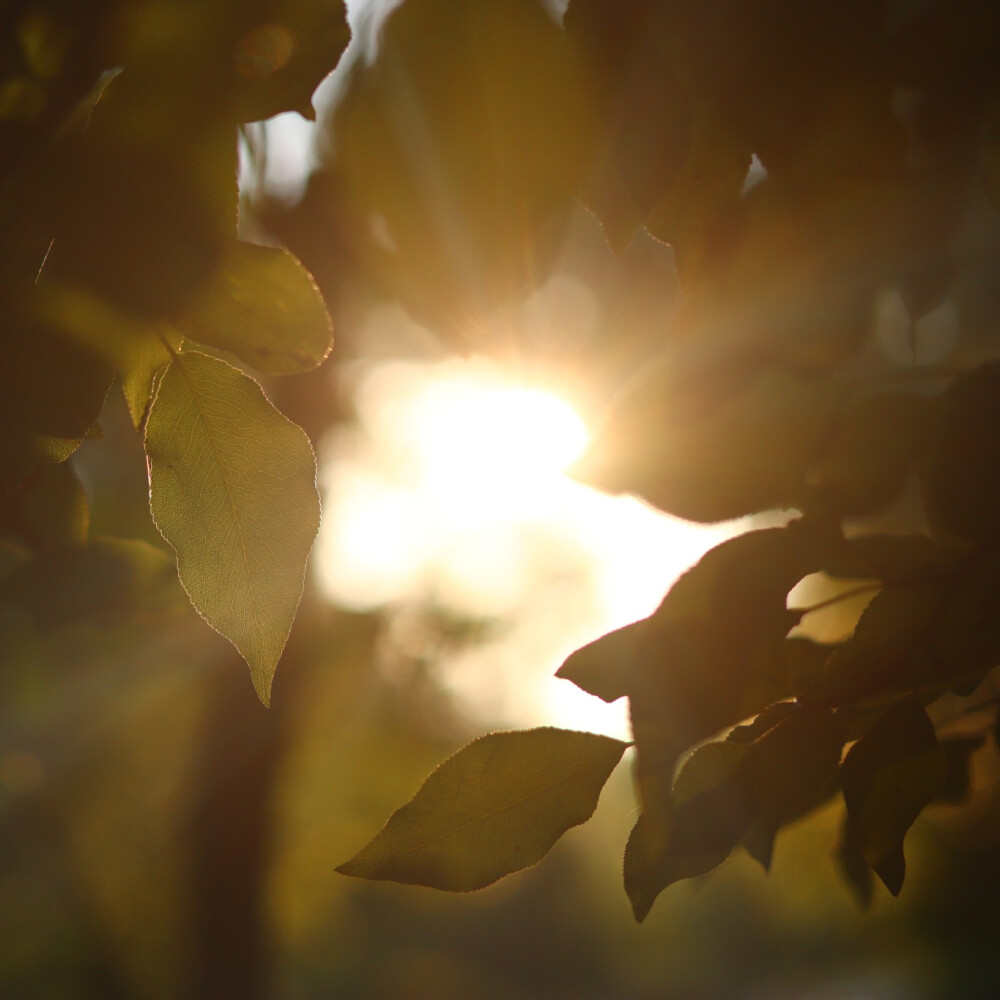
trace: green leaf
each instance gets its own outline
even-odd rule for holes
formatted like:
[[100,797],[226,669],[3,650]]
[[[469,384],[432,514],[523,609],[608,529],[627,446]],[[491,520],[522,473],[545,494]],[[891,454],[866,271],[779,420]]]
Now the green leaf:
[[862,854],[892,894],[898,895],[906,872],[903,848],[904,836],[921,811],[937,794],[945,780],[947,767],[945,757],[937,741],[933,726],[919,701],[910,696],[887,710],[848,753],[841,768],[842,785],[852,832]]
[[234,241],[227,250],[206,286],[196,294],[176,323],[186,336],[194,341],[230,352],[261,372],[277,375],[296,373],[314,368],[326,357],[332,347],[332,326],[321,296],[312,278],[302,265],[286,250]]
[[496,733],[477,739],[443,762],[428,778],[411,801],[392,815],[381,832],[351,860],[337,868],[340,873],[370,879],[383,879],[453,891],[468,891],[485,887],[505,875],[536,864],[565,831],[590,819],[604,784],[628,745],[605,736],[548,728],[525,731]]
[[150,466],[150,505],[157,527],[176,551],[180,578],[196,609],[212,626],[232,642],[248,662],[257,694],[267,705],[274,671],[288,636],[302,592],[305,566],[319,523],[319,501],[315,484],[315,458],[305,434],[273,408],[256,382],[222,361],[187,352],[178,354],[162,378],[147,423],[145,442]]
[[24,607],[43,631],[54,631],[70,624],[85,623],[107,628],[153,620],[175,612],[182,606],[183,596],[177,586],[172,561],[166,552],[140,540],[97,537],[88,544],[58,548],[44,552],[0,580],[0,599]]
[[[133,424],[137,429],[141,427],[153,397],[157,377],[171,361],[171,356],[164,344],[156,336],[138,337],[120,363],[120,375],[123,393]],[[179,348],[179,341],[174,346]]]

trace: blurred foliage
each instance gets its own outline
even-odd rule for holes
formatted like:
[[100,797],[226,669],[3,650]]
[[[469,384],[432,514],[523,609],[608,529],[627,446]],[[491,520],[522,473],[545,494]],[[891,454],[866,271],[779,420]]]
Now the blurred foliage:
[[[822,7],[783,0],[570,0],[562,18],[537,0],[402,0],[352,44],[339,99],[324,124],[325,153],[298,205],[240,203],[237,129],[287,110],[313,117],[311,95],[351,40],[343,4],[332,1],[12,0],[0,10],[0,311],[0,515],[2,940],[0,991],[17,996],[524,996],[795,995],[817,970],[846,995],[972,996],[995,977],[997,771],[994,668],[1000,658],[997,303],[1000,14],[991,0],[855,0]],[[678,581],[652,616],[574,653],[559,673],[603,699],[629,698],[640,814],[625,847],[624,880],[635,916],[663,929],[674,947],[640,958],[600,880],[572,850],[479,902],[417,904],[382,887],[322,880],[435,760],[471,735],[420,677],[411,701],[376,674],[378,622],[324,608],[302,579],[319,516],[312,438],[341,416],[317,367],[331,351],[330,309],[349,354],[358,348],[358,304],[392,299],[462,350],[525,351],[510,323],[521,302],[575,253],[619,274],[602,326],[565,353],[614,396],[581,476],[698,522],[793,510],[782,523],[723,542]],[[454,754],[343,871],[461,890],[533,864],[562,832],[588,818],[625,745],[601,737],[546,729],[480,738]],[[870,903],[877,879],[897,895],[917,840],[912,895],[879,911],[860,938],[826,867],[805,886],[838,835],[835,862],[853,894]],[[675,907],[649,913],[664,888],[720,865],[739,846],[786,887],[771,898],[738,856],[701,895],[677,885]],[[245,656],[264,703],[280,656],[283,674],[268,715],[191,605]],[[608,245],[582,251],[580,204],[600,220]],[[670,246],[675,276],[643,269],[653,238]],[[638,291],[670,292],[643,318]],[[291,252],[244,241],[251,230],[288,244]],[[948,819],[908,832],[924,810]],[[947,811],[969,794],[964,828]],[[832,614],[843,628],[832,640],[818,624]],[[800,585],[813,603],[789,603]]]

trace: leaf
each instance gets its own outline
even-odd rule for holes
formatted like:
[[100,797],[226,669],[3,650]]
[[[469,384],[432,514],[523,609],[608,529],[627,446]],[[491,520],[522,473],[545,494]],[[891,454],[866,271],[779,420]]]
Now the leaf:
[[574,473],[586,482],[608,491],[637,493],[667,512],[686,519],[707,522],[727,520],[770,508],[795,506],[805,493],[806,472],[821,453],[838,408],[842,390],[830,379],[804,377],[777,369],[748,373],[735,386],[720,374],[694,375],[675,358],[668,358],[650,370],[623,395]]
[[156,526],[176,551],[180,579],[198,612],[236,647],[248,662],[257,694],[267,705],[274,671],[286,641],[302,592],[305,566],[319,523],[319,502],[315,484],[315,458],[305,434],[273,408],[255,381],[223,362],[194,352],[178,354],[163,376],[147,422],[145,441],[150,467],[150,504]]
[[977,735],[969,737],[954,737],[940,740],[940,746],[946,760],[946,771],[945,778],[936,796],[934,801],[958,805],[968,798],[971,787],[971,756],[985,745],[985,735]]
[[571,654],[558,670],[555,676],[571,681],[587,693],[594,695],[610,703],[628,694],[630,670],[641,645],[642,631],[630,625],[608,633]]
[[885,393],[863,398],[846,407],[826,451],[809,472],[809,483],[832,509],[844,515],[857,515],[871,513],[885,507],[899,494],[908,473],[927,444],[935,408],[926,398],[900,393]]
[[259,371],[275,375],[291,374],[315,368],[328,354],[332,345],[332,326],[322,298],[312,278],[302,266],[287,250],[235,241],[227,249],[207,285],[196,294],[176,323],[186,336],[194,341],[230,352]]
[[637,774],[645,809],[655,808],[655,800],[666,789],[677,757],[688,747],[756,713],[788,694],[784,639],[798,617],[787,609],[787,594],[802,577],[816,570],[840,536],[825,526],[803,521],[779,528],[747,532],[714,548],[677,581],[652,617],[629,627],[637,638],[630,685],[632,723],[637,745]]
[[888,692],[905,691],[933,680],[941,671],[930,640],[932,629],[943,605],[946,592],[941,585],[927,582],[887,586],[877,594],[865,608],[850,638],[833,649],[827,661],[820,689],[823,696],[841,702]]
[[0,580],[0,599],[24,607],[43,631],[53,631],[78,622],[108,628],[156,619],[177,612],[183,599],[177,586],[171,559],[167,553],[138,539],[96,538],[88,544],[57,548],[44,552]]
[[106,363],[90,351],[53,331],[47,324],[21,317],[5,317],[5,329],[0,330],[0,345],[4,352],[4,362],[0,369],[0,483],[13,484],[23,480],[37,463],[64,462],[80,444],[99,416],[112,380],[112,372]]
[[[120,370],[122,389],[133,424],[137,429],[141,427],[153,397],[157,377],[171,361],[171,357],[163,343],[157,338],[149,336],[137,340],[128,352],[128,358],[122,358]],[[179,341],[174,348],[179,347]]]
[[927,535],[882,535],[874,534],[856,537],[845,541],[833,557],[824,564],[823,571],[830,576],[849,579],[873,579],[888,583],[909,582],[939,578],[951,568],[951,561],[945,551]]
[[687,158],[690,126],[689,100],[671,71],[663,47],[665,5],[645,2],[618,3],[613,0],[572,0],[564,17],[565,31],[591,72],[591,104],[595,112],[594,147],[587,160],[593,165],[582,196],[601,221],[613,249],[623,251],[637,227],[672,187]]
[[842,785],[852,832],[862,854],[892,894],[897,896],[902,885],[905,869],[903,839],[914,820],[939,791],[946,777],[946,761],[927,714],[916,698],[908,697],[886,711],[848,753],[841,768]]
[[774,836],[781,827],[817,807],[828,795],[835,780],[845,738],[844,727],[831,710],[803,708],[781,719],[748,747],[744,764],[757,809],[752,831],[751,852],[767,870],[769,866]]
[[666,850],[663,835],[656,834],[649,817],[644,813],[635,824],[626,845],[623,868],[625,888],[637,922],[643,922],[660,892],[676,881],[704,874],[721,864],[728,857],[729,849],[717,849],[689,855],[673,855]]
[[253,8],[259,21],[245,31],[225,54],[230,60],[232,96],[236,120],[244,122],[266,119],[286,111],[297,111],[311,121],[316,117],[310,100],[318,85],[336,66],[351,37],[344,3],[333,0],[270,0]]
[[1000,436],[1000,362],[990,362],[957,379],[941,400],[943,410],[932,449],[921,471],[921,484],[931,526],[936,535],[975,541],[994,539],[1000,531],[1000,466],[995,459],[996,442]]
[[[377,54],[371,64],[356,63],[333,119],[337,175],[344,187],[340,202],[349,206],[354,253],[364,259],[367,278],[384,287],[421,319],[468,344],[470,333],[481,327],[483,317],[545,279],[574,206],[574,181],[586,170],[584,118],[588,109],[580,100],[579,69],[568,42],[547,9],[533,0],[422,0],[395,5],[382,23]],[[373,239],[372,218],[378,218],[382,239]]]
[[340,873],[370,879],[383,879],[453,891],[468,891],[485,887],[505,875],[536,864],[565,831],[590,819],[606,781],[628,745],[602,735],[546,728],[525,731],[496,733],[476,739],[441,764],[428,778],[411,801],[392,815],[381,832],[352,859],[337,868]]

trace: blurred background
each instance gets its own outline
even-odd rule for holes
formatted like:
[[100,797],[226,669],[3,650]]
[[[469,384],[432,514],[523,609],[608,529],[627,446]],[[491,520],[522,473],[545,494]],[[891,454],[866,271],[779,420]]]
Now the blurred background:
[[[994,997],[1000,973],[1000,867],[996,743],[974,754],[969,802],[933,808],[907,839],[908,878],[900,900],[878,890],[871,911],[862,912],[835,872],[832,857],[841,816],[833,807],[781,833],[770,875],[741,853],[710,875],[671,887],[640,928],[621,887],[621,852],[637,812],[626,754],[590,823],[569,833],[542,864],[469,897],[347,879],[333,870],[360,848],[446,754],[490,729],[552,725],[629,737],[624,703],[605,704],[552,675],[568,653],[609,630],[650,614],[677,575],[747,522],[697,526],[664,515],[635,497],[604,494],[572,478],[616,393],[657,354],[660,333],[678,307],[673,250],[641,231],[614,255],[597,220],[580,207],[566,213],[542,280],[476,319],[484,327],[457,339],[420,311],[427,304],[360,280],[337,189],[336,122],[351,105],[354,69],[373,56],[381,13],[359,2],[349,5],[355,42],[316,97],[317,123],[289,114],[241,128],[241,229],[245,239],[287,243],[313,272],[335,316],[335,356],[316,372],[266,384],[277,405],[311,434],[319,457],[324,514],[298,622],[279,668],[269,712],[257,702],[241,659],[175,595],[174,613],[109,629],[85,623],[47,632],[23,608],[0,606],[0,995],[12,998],[232,998],[400,1000],[572,998],[582,1000],[934,1000]],[[161,542],[149,521],[142,446],[119,396],[112,393],[101,420],[102,437],[83,444],[73,461],[91,499],[93,530]],[[955,348],[956,306],[948,299],[915,333],[901,296],[889,289],[880,299],[871,351],[899,367],[947,358]],[[375,221],[365,238],[392,245]],[[752,187],[763,170],[756,160],[745,183]]]

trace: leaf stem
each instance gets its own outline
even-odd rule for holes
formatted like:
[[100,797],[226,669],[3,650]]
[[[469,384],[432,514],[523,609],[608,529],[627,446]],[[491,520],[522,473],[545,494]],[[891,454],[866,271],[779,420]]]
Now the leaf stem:
[[862,584],[807,607],[793,609],[800,612],[802,616],[821,610],[857,596],[882,589],[883,585],[879,580],[868,583]]

